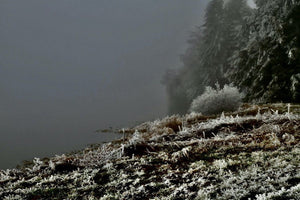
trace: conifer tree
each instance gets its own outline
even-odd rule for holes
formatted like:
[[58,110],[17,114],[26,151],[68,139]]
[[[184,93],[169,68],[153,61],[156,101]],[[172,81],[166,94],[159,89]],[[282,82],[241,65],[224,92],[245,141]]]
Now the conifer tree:
[[215,87],[217,82],[222,88],[228,81],[225,75],[228,69],[229,63],[228,59],[238,47],[239,39],[239,33],[244,22],[244,17],[249,14],[250,10],[245,0],[227,0],[224,4],[224,0],[212,0],[207,6],[204,25],[191,34],[189,42],[189,47],[182,57],[182,61],[185,66],[172,75],[176,75],[171,79],[169,74],[166,82],[169,101],[169,110],[171,114],[176,113],[185,113],[188,109],[193,99],[202,94],[207,86]]
[[300,14],[299,10],[300,2],[288,0],[256,0],[258,8],[242,31],[248,32],[249,38],[244,48],[239,51],[239,55],[233,59],[231,66],[230,79],[238,86],[244,90],[246,94],[245,101],[266,102],[299,102],[300,64],[300,54],[299,50],[300,46]]

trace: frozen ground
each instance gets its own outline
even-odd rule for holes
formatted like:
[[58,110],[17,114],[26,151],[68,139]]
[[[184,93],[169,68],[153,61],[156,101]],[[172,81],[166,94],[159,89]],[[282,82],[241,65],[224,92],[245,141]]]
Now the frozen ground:
[[173,116],[151,122],[147,122],[133,128],[121,130],[124,134],[125,138],[100,146],[93,146],[69,155],[62,155],[42,160],[38,158],[16,169],[4,170],[0,171],[0,199],[175,199],[290,199],[299,199],[300,195],[300,105],[273,104],[269,105],[243,105],[237,113],[226,113],[219,116],[205,116],[194,113],[184,116]]

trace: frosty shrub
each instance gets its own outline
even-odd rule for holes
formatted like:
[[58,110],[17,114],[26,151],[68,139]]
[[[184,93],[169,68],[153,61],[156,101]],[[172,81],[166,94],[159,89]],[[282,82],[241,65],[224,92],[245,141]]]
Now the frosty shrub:
[[224,111],[234,111],[238,109],[241,103],[242,96],[238,89],[238,88],[231,86],[227,85],[226,84],[222,90],[217,84],[217,89],[215,89],[211,87],[206,87],[205,92],[201,95],[194,99],[191,105],[190,110],[192,112],[199,112],[206,115],[222,113]]

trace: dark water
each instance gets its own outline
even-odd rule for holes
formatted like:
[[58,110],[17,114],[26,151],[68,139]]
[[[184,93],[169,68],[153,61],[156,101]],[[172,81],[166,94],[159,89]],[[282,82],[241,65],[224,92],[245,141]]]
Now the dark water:
[[94,130],[111,127],[115,128],[132,125],[138,122],[149,120],[164,116],[166,112],[166,98],[163,86],[159,83],[166,68],[180,67],[179,55],[184,51],[189,33],[197,25],[201,24],[204,5],[208,1],[158,0],[98,0],[75,0],[69,1],[53,0],[49,1],[31,0],[0,0],[0,140],[0,168],[12,168],[22,160],[54,155],[79,149],[91,144],[115,139],[118,135],[106,134],[96,134]]

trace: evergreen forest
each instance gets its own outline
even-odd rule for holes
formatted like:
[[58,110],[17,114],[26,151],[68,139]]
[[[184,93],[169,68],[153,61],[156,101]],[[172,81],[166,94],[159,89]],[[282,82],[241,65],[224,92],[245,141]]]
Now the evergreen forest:
[[248,5],[246,0],[211,0],[206,9],[204,24],[196,28],[190,35],[188,42],[188,48],[181,57],[182,64],[181,68],[174,70],[168,70],[165,74],[162,82],[166,87],[168,98],[168,106],[169,114],[179,113],[182,114],[187,113],[193,100],[204,92],[206,87],[222,87],[226,84],[237,87],[243,95],[243,102],[256,103],[300,103],[300,0],[255,0],[256,6],[254,9]]

